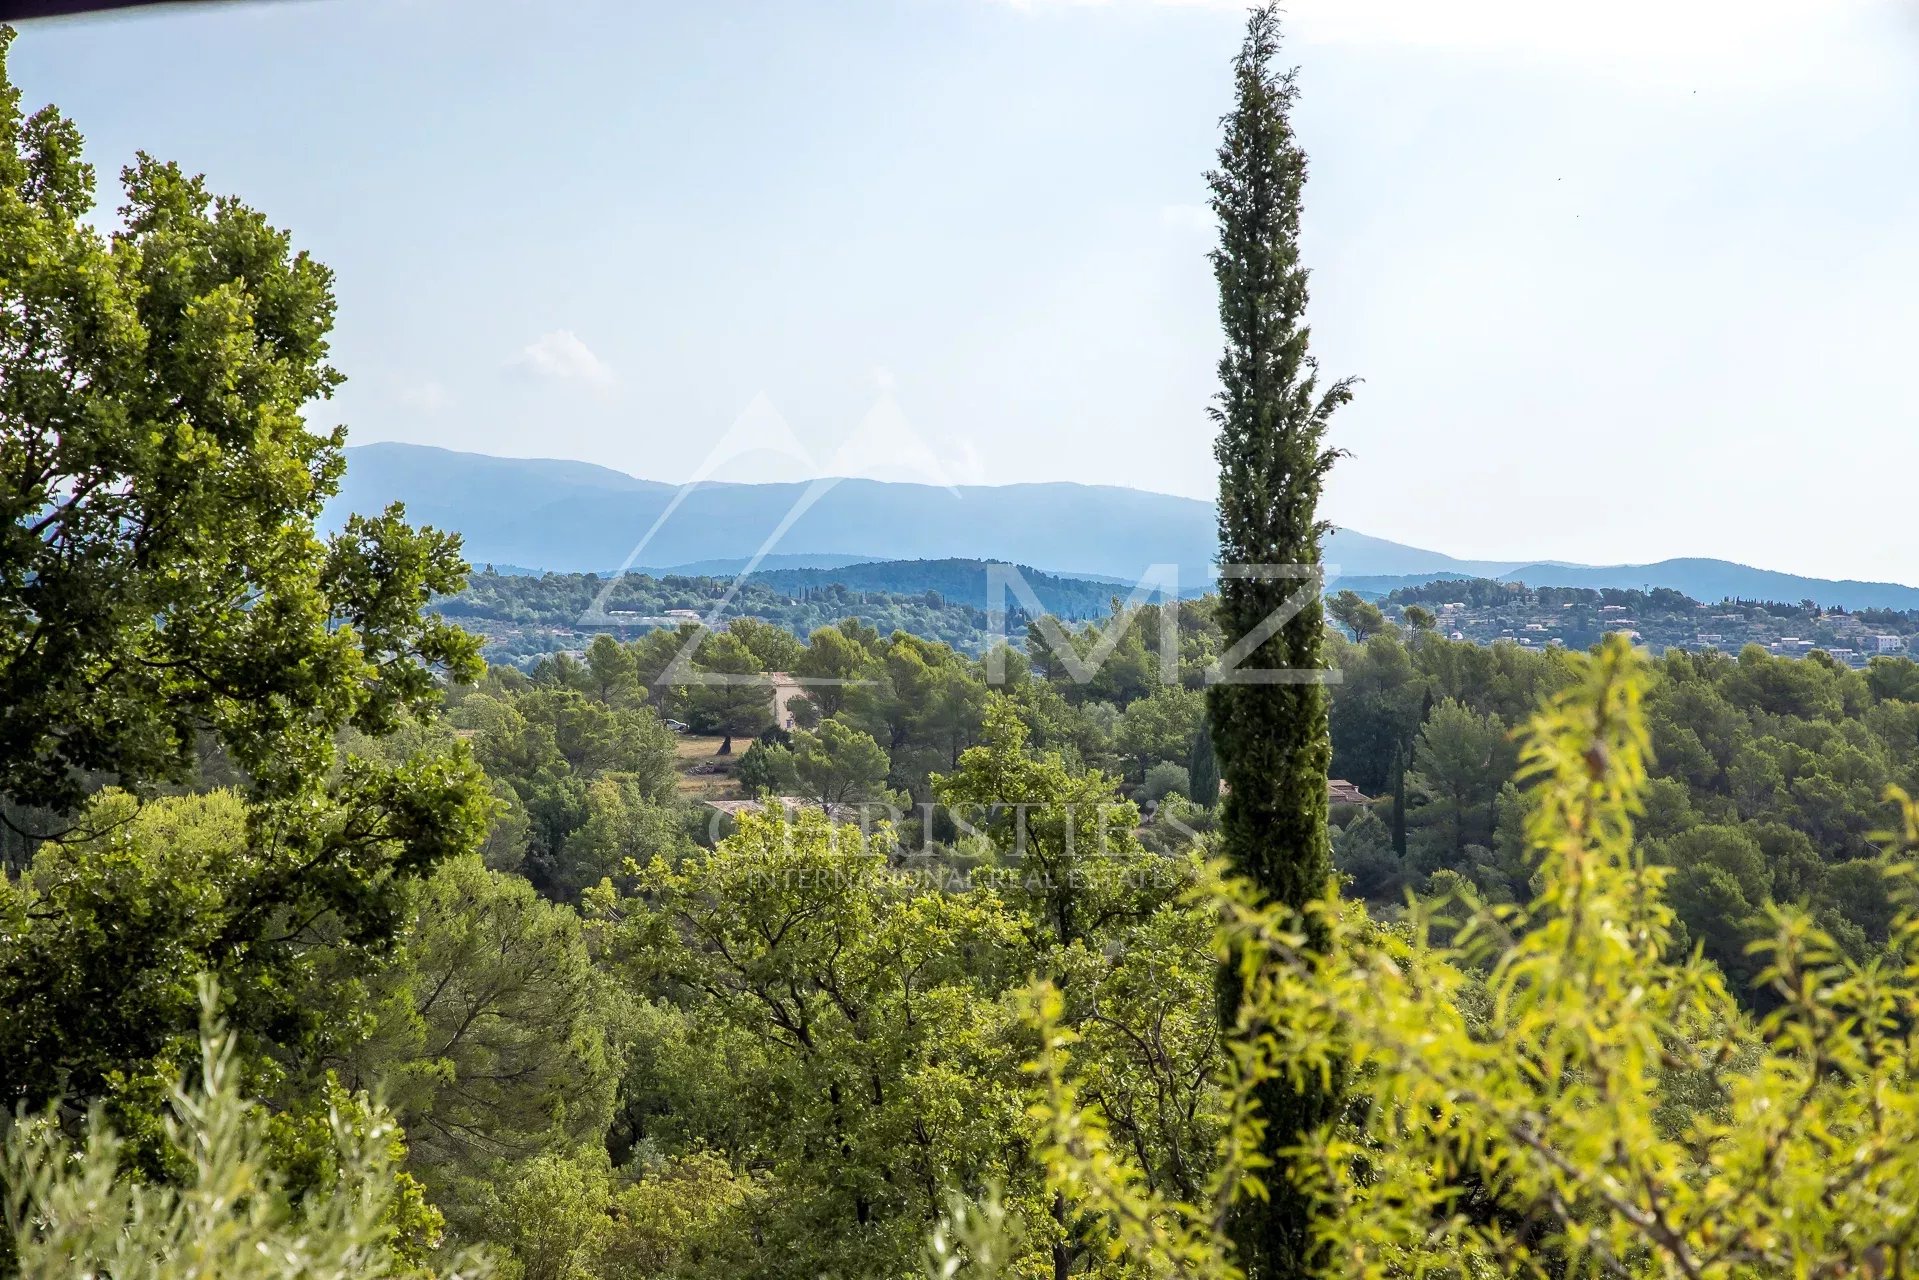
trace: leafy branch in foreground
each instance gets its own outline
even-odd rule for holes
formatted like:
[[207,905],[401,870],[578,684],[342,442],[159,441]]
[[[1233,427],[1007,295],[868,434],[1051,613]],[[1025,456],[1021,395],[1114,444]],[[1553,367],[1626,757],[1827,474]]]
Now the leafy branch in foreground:
[[[1670,956],[1673,914],[1660,898],[1664,870],[1641,863],[1631,834],[1646,766],[1642,663],[1622,637],[1575,661],[1574,682],[1532,720],[1520,774],[1532,786],[1527,835],[1537,861],[1534,899],[1525,905],[1413,904],[1408,925],[1387,929],[1329,895],[1308,909],[1335,944],[1321,952],[1297,913],[1255,902],[1243,886],[1218,884],[1226,944],[1240,954],[1246,994],[1226,1084],[1234,1100],[1221,1177],[1233,1194],[1262,1194],[1255,1165],[1234,1154],[1257,1149],[1258,1118],[1243,1103],[1273,1069],[1304,1078],[1336,1061],[1348,1065],[1365,1101],[1288,1153],[1317,1204],[1326,1268],[1341,1275],[1894,1276],[1919,1266],[1919,1022],[1919,923],[1910,906],[1910,864],[1896,861],[1887,876],[1903,902],[1889,962],[1855,963],[1800,909],[1776,910],[1770,937],[1754,945],[1777,1008],[1758,1023],[1743,1016],[1717,970],[1698,956]],[[1050,1178],[1084,1219],[1104,1221],[1119,1253],[1149,1275],[1234,1276],[1223,1203],[1178,1204],[1147,1195],[1072,1088],[1067,1045],[1048,1015],[1057,998],[1041,990],[1034,1009],[1045,1036],[1035,1108]],[[1885,838],[1904,856],[1919,842],[1919,808],[1897,791],[1903,829]]]
[[[284,1116],[271,1117],[243,1096],[234,1038],[214,1021],[212,986],[203,983],[202,1072],[198,1088],[176,1090],[167,1124],[170,1143],[186,1154],[191,1168],[176,1185],[144,1182],[124,1172],[121,1144],[95,1109],[82,1147],[74,1149],[51,1116],[21,1120],[7,1135],[0,1161],[0,1181],[18,1275],[24,1280],[109,1276],[121,1280],[369,1280],[390,1276],[429,1280],[422,1253],[437,1237],[438,1215],[419,1198],[417,1184],[397,1169],[404,1149],[392,1120],[362,1097],[335,1090],[316,1136],[303,1133]],[[460,1259],[445,1280],[480,1280],[492,1271],[476,1260]],[[304,1190],[275,1169],[295,1165]]]

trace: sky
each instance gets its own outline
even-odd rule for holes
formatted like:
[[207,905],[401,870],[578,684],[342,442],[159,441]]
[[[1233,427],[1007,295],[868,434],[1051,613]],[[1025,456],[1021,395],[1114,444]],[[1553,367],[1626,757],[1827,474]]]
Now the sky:
[[[29,109],[51,99],[78,122],[104,178],[140,149],[177,161],[261,209],[337,272],[336,362],[350,381],[313,421],[348,424],[351,442],[408,441],[495,454],[583,459],[660,481],[856,474],[963,484],[1067,479],[1212,497],[1210,400],[1218,351],[1205,188],[1244,8],[1205,0],[740,0],[706,5],[629,0],[266,0],[29,24],[11,58]],[[1296,126],[1312,160],[1304,227],[1314,346],[1326,374],[1365,380],[1331,432],[1348,456],[1329,480],[1325,513],[1342,526],[1471,558],[1625,563],[1696,554],[1821,576],[1919,581],[1919,404],[1913,351],[1919,340],[1919,7],[1913,0],[1291,0],[1285,58],[1300,70]]]

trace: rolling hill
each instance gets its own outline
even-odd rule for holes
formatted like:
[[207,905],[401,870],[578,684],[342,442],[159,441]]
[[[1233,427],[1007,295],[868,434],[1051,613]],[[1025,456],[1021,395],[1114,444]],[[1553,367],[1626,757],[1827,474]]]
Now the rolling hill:
[[[708,483],[688,491],[578,461],[503,458],[407,444],[385,443],[351,447],[343,490],[326,512],[327,527],[337,527],[349,512],[370,512],[402,500],[412,520],[460,532],[472,562],[574,572],[634,569],[707,574],[735,572],[770,542],[766,570],[828,570],[878,561],[990,560],[1029,565],[1063,576],[1133,582],[1153,565],[1176,564],[1182,593],[1204,586],[1210,577],[1216,534],[1211,503],[1128,488],[1050,482],[952,488],[860,479],[772,484]],[[1919,609],[1919,588],[1890,583],[1813,579],[1713,559],[1672,559],[1644,565],[1591,566],[1536,562],[1465,560],[1341,528],[1330,535],[1323,556],[1343,584],[1380,589],[1435,577],[1499,577],[1532,585],[1670,587],[1698,599],[1814,600],[1827,607]]]
[[[468,557],[476,564],[492,563],[567,571],[607,571],[624,565],[654,571],[717,572],[743,565],[795,511],[800,512],[773,545],[767,568],[822,568],[883,560],[986,559],[1033,565],[1054,573],[1132,581],[1154,564],[1177,564],[1183,589],[1202,586],[1210,575],[1217,533],[1211,503],[1132,489],[1058,482],[948,488],[850,478],[829,483],[705,484],[691,491],[649,540],[648,533],[673,502],[677,488],[575,461],[501,458],[414,445],[387,443],[350,447],[344,488],[326,514],[332,528],[350,512],[376,511],[392,500],[405,502],[410,519],[463,533]],[[1489,576],[1512,569],[1518,562],[1468,561],[1342,529],[1333,535],[1325,556],[1345,573]]]

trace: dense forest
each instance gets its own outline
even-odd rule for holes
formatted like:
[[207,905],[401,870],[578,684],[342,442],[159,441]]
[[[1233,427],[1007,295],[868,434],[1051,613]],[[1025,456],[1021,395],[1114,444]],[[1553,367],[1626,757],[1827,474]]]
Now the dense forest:
[[[877,591],[900,595],[934,593],[949,603],[964,603],[983,610],[994,607],[987,562],[963,559],[891,561],[849,565],[831,569],[789,568],[755,571],[753,580],[790,593],[802,593],[837,584],[854,591]],[[1033,593],[1043,611],[1065,619],[1086,620],[1106,612],[1113,595],[1128,596],[1133,585],[1056,575],[1021,565],[1001,567],[1014,572]],[[1009,583],[1000,607],[1021,607]]]
[[[27,116],[0,73],[0,489],[12,535],[0,547],[0,1103],[13,1118],[0,1145],[0,1273],[37,1277],[709,1277],[1886,1276],[1919,1262],[1919,979],[1910,854],[1919,842],[1919,663],[1637,650],[1617,632],[1584,649],[1451,640],[1419,603],[1322,602],[1314,581],[1330,423],[1354,386],[1319,380],[1308,350],[1297,219],[1305,174],[1272,6],[1250,15],[1212,184],[1224,352],[1218,401],[1222,562],[1288,571],[1224,575],[1217,597],[1021,621],[1021,644],[977,651],[942,636],[939,590],[883,628],[825,585],[753,599],[796,612],[660,625],[519,665],[484,662],[461,608],[547,622],[593,605],[599,579],[467,577],[457,538],[387,510],[323,539],[314,524],[340,480],[344,435],[307,426],[342,377],[329,362],[333,278],[258,212],[145,155],[126,170],[118,230],[102,232],[77,129],[51,108]],[[710,582],[622,578],[612,608],[703,608]]]

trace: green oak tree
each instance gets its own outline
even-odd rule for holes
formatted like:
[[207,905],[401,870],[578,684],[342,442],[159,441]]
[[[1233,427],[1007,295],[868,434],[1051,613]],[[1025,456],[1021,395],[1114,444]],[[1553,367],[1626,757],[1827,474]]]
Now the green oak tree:
[[[295,999],[309,952],[322,940],[357,969],[377,958],[402,922],[408,881],[477,843],[486,828],[485,786],[460,743],[438,738],[404,759],[352,749],[348,732],[378,739],[433,711],[443,678],[478,674],[476,641],[421,607],[463,581],[457,538],[407,526],[399,509],[349,519],[338,534],[322,538],[315,524],[343,474],[343,430],[310,430],[305,415],[341,382],[327,351],[334,309],[331,274],[252,208],[145,154],[123,171],[116,231],[103,233],[78,130],[51,106],[25,118],[3,62],[12,31],[0,29],[0,640],[0,812],[37,852],[19,881],[0,878],[0,1109],[63,1102],[73,1115],[97,1101],[148,1172],[180,1167],[161,1123],[165,1089],[199,1052],[194,974],[219,975],[224,1014],[257,1068],[260,1048],[326,1039],[337,1011]],[[139,809],[138,798],[215,776],[233,783],[233,794]]]
[[102,778],[134,789],[191,778],[199,745],[215,742],[262,797],[298,794],[333,764],[335,734],[346,726],[382,733],[433,696],[433,667],[476,673],[475,641],[421,608],[431,593],[456,590],[464,574],[455,538],[407,527],[396,508],[321,539],[314,523],[343,475],[343,432],[308,429],[306,406],[329,396],[343,378],[327,361],[334,307],[331,273],[244,203],[211,195],[202,179],[144,155],[124,171],[120,230],[107,237],[94,222],[95,184],[77,129],[51,106],[23,119],[18,91],[4,74],[11,29],[0,33],[0,541],[0,798],[50,811],[34,834],[51,834]]
[[[747,813],[721,845],[672,867],[656,860],[631,900],[601,893],[610,953],[634,987],[667,996],[687,1020],[693,1053],[649,1046],[649,1089],[682,1101],[707,1088],[719,1062],[732,1077],[730,1105],[717,1106],[689,1138],[723,1144],[734,1165],[764,1172],[766,1190],[740,1207],[759,1246],[713,1274],[770,1277],[907,1274],[950,1185],[981,1187],[990,1179],[1031,1193],[1034,1171],[1023,1152],[1016,1062],[1004,1040],[1008,1012],[995,998],[1016,977],[1017,933],[993,894],[953,893],[890,865],[885,848],[813,809],[794,817]],[[647,1122],[663,1135],[673,1130],[664,1116]]]
[[1158,686],[1148,695],[1128,704],[1119,717],[1116,746],[1128,760],[1128,777],[1142,779],[1152,766],[1166,761],[1187,767],[1193,753],[1193,745],[1206,714],[1204,694],[1178,686]]

